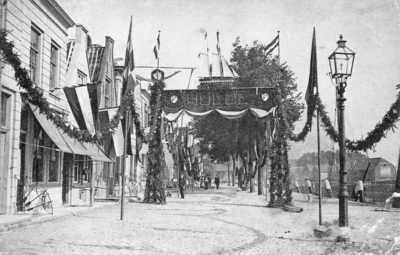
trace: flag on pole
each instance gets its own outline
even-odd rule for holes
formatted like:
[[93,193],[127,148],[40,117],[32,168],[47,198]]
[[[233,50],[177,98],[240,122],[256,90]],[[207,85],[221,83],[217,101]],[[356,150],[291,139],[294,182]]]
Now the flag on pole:
[[221,77],[224,77],[223,70],[223,66],[221,53],[220,49],[219,38],[219,31],[217,31],[217,52],[219,57],[220,69]]
[[[132,15],[130,24],[129,33],[127,41],[124,69],[123,80],[122,94],[125,96],[133,92],[135,88],[136,84],[136,76],[134,71],[135,67],[134,59],[133,46],[131,37],[132,27]],[[122,127],[124,133],[127,132],[127,155],[133,155],[132,146],[131,133],[129,125],[127,131],[125,126],[127,121],[129,123],[133,123],[130,120],[132,116],[128,120],[125,116],[121,121]]]
[[155,59],[159,59],[160,43],[160,33],[159,33],[157,38],[157,42],[155,46],[154,47],[153,52],[154,50]]
[[[308,105],[310,105],[310,103],[314,98],[316,88],[318,91],[318,82],[317,65],[317,61],[316,42],[315,33],[315,29],[314,27],[313,35],[311,53],[310,65],[310,69],[309,80],[307,90],[305,95],[305,99]],[[312,107],[308,107],[310,110],[314,108]]]
[[275,48],[279,46],[279,33],[276,38],[269,44],[263,49],[268,53],[266,53],[267,55],[271,53]]
[[134,69],[135,69],[134,57],[132,39],[131,40],[132,22],[132,16],[131,19],[127,44],[125,59],[124,69],[123,82],[122,94],[124,95],[134,89],[136,85],[136,81]]

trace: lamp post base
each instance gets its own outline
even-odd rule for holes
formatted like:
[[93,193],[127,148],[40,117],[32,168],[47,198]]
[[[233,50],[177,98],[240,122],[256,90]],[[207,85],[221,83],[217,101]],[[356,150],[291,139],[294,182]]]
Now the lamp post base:
[[344,234],[342,234],[338,236],[337,235],[336,241],[342,243],[349,243],[350,241],[350,237],[348,233]]

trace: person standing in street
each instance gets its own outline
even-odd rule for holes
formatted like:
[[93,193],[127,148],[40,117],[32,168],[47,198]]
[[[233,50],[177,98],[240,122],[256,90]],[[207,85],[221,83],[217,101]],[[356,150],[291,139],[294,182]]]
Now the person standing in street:
[[214,182],[216,186],[217,191],[219,188],[220,180],[219,176],[216,176]]
[[185,174],[181,174],[181,177],[179,181],[179,189],[181,196],[182,199],[184,199],[184,191],[186,183],[186,179],[184,175]]

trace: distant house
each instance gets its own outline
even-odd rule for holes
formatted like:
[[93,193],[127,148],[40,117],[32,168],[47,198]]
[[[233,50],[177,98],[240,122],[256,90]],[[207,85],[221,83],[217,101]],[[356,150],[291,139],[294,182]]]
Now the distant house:
[[[329,178],[329,172],[330,172],[332,168],[333,167],[327,164],[325,164],[320,166],[321,174],[321,180],[324,180]],[[319,175],[318,166],[314,166],[312,172],[312,181],[318,181]]]
[[377,158],[372,158],[360,160],[354,167],[354,170],[350,170],[349,173],[353,172],[353,174],[349,175],[349,183],[354,182],[363,178],[365,171],[368,167],[368,163],[371,162],[370,166],[369,166],[365,181],[368,182],[375,182],[391,180],[396,180],[396,167],[392,164],[386,160],[380,157]]

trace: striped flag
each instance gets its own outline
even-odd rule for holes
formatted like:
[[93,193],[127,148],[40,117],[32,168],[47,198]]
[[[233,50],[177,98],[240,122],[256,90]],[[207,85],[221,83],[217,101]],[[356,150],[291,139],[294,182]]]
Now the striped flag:
[[91,133],[95,133],[95,124],[98,118],[97,90],[97,84],[89,84],[85,85],[81,85],[70,87],[64,87],[63,89],[71,109],[72,114],[78,125],[80,129],[86,130]]
[[[125,96],[134,91],[136,84],[136,76],[134,71],[135,67],[134,58],[133,47],[131,35],[132,27],[132,16],[131,19],[128,38],[126,51],[124,69],[122,94]],[[121,121],[122,127],[124,133],[127,132],[127,155],[133,155],[131,139],[131,136],[130,127],[126,130],[125,126],[128,119],[124,117]]]
[[221,77],[224,77],[223,70],[223,66],[221,53],[220,49],[219,38],[219,31],[217,31],[217,51],[219,58],[220,65],[220,69]]
[[154,47],[153,52],[154,50],[155,59],[159,59],[160,43],[160,31],[159,34],[157,38],[157,42],[155,46]]
[[133,46],[131,37],[132,23],[132,16],[131,19],[129,32],[126,51],[124,69],[122,94],[124,95],[134,89],[136,85],[136,80],[134,71],[135,67],[134,58]]
[[266,53],[267,55],[271,53],[278,45],[279,47],[279,33],[276,38],[269,44],[263,49],[268,53]]

